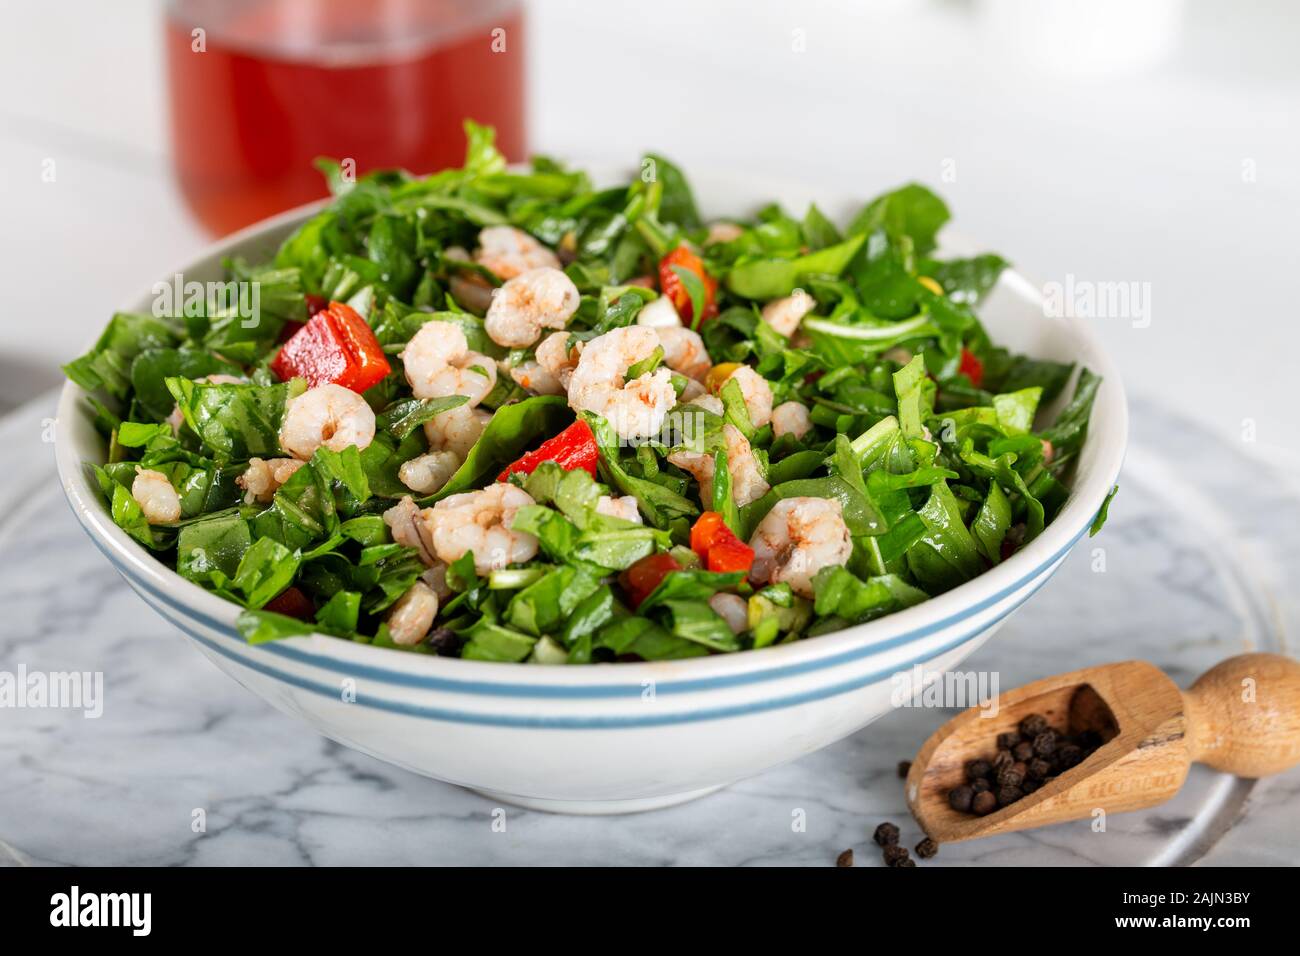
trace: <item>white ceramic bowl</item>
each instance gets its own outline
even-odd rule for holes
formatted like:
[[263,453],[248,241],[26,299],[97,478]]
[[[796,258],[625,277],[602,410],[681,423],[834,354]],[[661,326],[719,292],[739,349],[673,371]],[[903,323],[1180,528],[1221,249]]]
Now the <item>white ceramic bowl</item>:
[[[1089,526],[1119,473],[1127,435],[1126,407],[1118,372],[1085,325],[1070,319],[1046,319],[1037,288],[1015,273],[1006,273],[980,312],[996,340],[1032,355],[1084,363],[1104,376],[1071,497],[1046,531],[1009,560],[951,592],[881,620],[787,646],[691,660],[580,667],[527,666],[411,655],[316,635],[249,647],[234,629],[239,609],[178,576],[114,525],[83,462],[104,460],[104,444],[92,427],[81,390],[69,382],[60,396],[56,451],[60,477],[73,511],[93,541],[143,599],[178,628],[218,667],[281,710],[293,714],[336,741],[413,771],[480,791],[498,800],[563,813],[611,813],[651,809],[687,800],[817,750],[869,724],[891,710],[892,676],[921,664],[928,672],[953,668],[989,638],[1005,619],[1045,583]],[[270,256],[283,238],[316,207],[283,214],[226,239],[180,270],[186,280],[219,279],[221,258],[238,254],[256,261]],[[737,214],[775,196],[794,210],[816,197],[824,210],[848,210],[797,187],[747,184],[730,177],[694,180],[709,215]],[[146,294],[127,308],[148,312],[152,298]]]

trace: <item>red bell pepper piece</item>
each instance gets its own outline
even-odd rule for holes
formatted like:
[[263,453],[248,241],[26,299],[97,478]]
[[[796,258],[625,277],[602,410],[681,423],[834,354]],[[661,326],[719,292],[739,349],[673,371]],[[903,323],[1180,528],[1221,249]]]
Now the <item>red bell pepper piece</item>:
[[329,383],[337,384],[360,393],[381,381],[392,369],[370,326],[350,307],[340,302],[331,302],[328,307],[316,313],[285,343],[270,366],[283,382],[295,377],[304,378],[311,387]]
[[977,388],[981,387],[983,376],[983,363],[971,352],[963,347],[960,355],[959,372],[966,375],[970,380],[973,386]]
[[719,314],[716,301],[718,281],[708,274],[700,257],[683,245],[679,245],[664,256],[658,266],[660,291],[671,300],[684,323],[692,324],[694,307],[689,293],[679,276],[673,270],[674,266],[691,271],[699,277],[704,287],[705,297],[700,323],[706,321]]
[[637,561],[620,574],[619,581],[635,610],[658,586],[668,574],[683,568],[672,555],[665,552],[650,555]]
[[510,474],[518,472],[530,475],[542,462],[553,461],[566,471],[585,470],[596,478],[599,450],[595,437],[589,425],[584,420],[578,420],[563,431],[542,443],[538,448],[524,455],[501,472],[497,480],[506,481]]
[[719,513],[710,511],[702,513],[691,530],[690,540],[691,548],[700,556],[708,571],[728,573],[738,571],[749,572],[755,559],[754,551],[731,531]]
[[291,585],[265,604],[263,609],[269,611],[309,622],[314,621],[316,608],[310,598],[295,586]]
[[329,305],[328,300],[323,296],[311,294],[305,294],[304,297],[307,308],[309,318],[322,311]]

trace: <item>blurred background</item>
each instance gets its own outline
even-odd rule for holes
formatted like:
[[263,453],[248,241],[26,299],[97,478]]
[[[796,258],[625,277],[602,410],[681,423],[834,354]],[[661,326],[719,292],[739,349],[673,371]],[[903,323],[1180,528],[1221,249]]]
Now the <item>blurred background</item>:
[[1300,211],[1300,59],[1294,55],[1300,7],[1284,2],[1213,3],[1190,0],[911,0],[788,2],[777,0],[367,0],[4,1],[0,53],[0,251],[7,303],[0,324],[0,408],[57,381],[57,364],[80,351],[113,310],[227,230],[324,192],[309,159],[322,153],[355,157],[361,170],[393,163],[423,171],[459,161],[463,114],[494,123],[512,159],[535,150],[579,161],[633,162],[644,148],[662,151],[688,167],[799,181],[862,198],[915,178],[947,197],[960,233],[1006,256],[1038,283],[1123,283],[1145,298],[1142,314],[1095,319],[1133,391],[1194,412],[1219,434],[1269,456],[1292,454],[1298,434],[1290,402],[1300,335],[1290,282],[1296,271],[1295,215]]

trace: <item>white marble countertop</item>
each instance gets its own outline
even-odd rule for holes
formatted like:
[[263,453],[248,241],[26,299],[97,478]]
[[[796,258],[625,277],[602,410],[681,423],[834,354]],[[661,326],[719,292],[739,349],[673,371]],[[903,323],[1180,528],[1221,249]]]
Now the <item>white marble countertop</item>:
[[[93,719],[76,710],[0,709],[0,861],[16,864],[771,864],[830,865],[847,846],[855,848],[859,865],[880,865],[869,835],[881,820],[899,822],[910,845],[921,837],[906,811],[896,769],[951,712],[903,710],[820,752],[681,807],[622,817],[566,817],[497,806],[483,797],[397,769],[326,740],[224,677],[135,596],[84,536],[63,500],[46,438],[49,396],[0,421],[0,444],[19,451],[0,479],[0,670],[103,672],[103,714]],[[1056,672],[1132,657],[1151,659],[1184,685],[1223,657],[1249,649],[1278,649],[1300,615],[1282,573],[1297,566],[1300,545],[1275,530],[1300,526],[1300,496],[1271,470],[1156,406],[1137,403],[1132,450],[1107,529],[1075,550],[1055,577],[962,668],[997,671],[1004,689]],[[1197,767],[1176,799],[1152,810],[1113,816],[1102,834],[1082,822],[944,848],[928,865],[1099,865],[1160,863],[1295,864],[1300,858],[1294,803],[1300,796],[1300,769],[1255,784]],[[1191,481],[1172,465],[1197,460]],[[1104,549],[1106,571],[1098,574],[1096,548]]]

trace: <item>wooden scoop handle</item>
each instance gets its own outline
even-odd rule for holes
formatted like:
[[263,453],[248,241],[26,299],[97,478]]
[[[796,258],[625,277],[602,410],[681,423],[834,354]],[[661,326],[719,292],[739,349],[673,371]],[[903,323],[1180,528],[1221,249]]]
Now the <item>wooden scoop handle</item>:
[[1183,692],[1186,720],[1186,736],[1191,759],[1242,777],[1255,778],[1282,771],[1300,763],[1300,661],[1272,653],[1251,653],[1227,659],[1203,674],[1190,689]]

